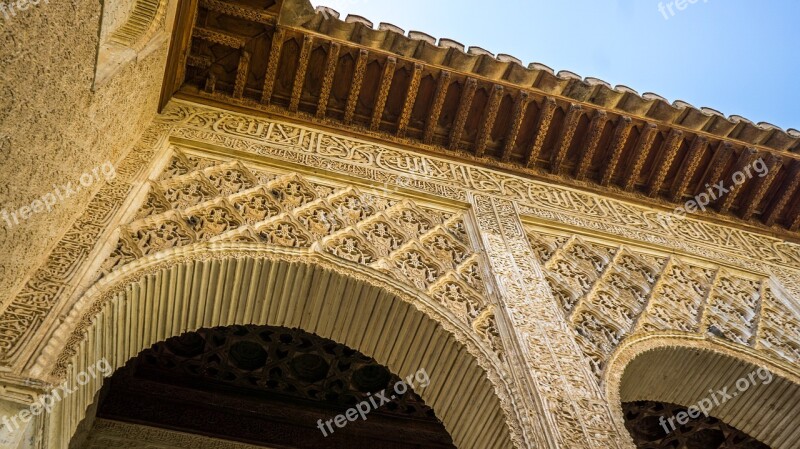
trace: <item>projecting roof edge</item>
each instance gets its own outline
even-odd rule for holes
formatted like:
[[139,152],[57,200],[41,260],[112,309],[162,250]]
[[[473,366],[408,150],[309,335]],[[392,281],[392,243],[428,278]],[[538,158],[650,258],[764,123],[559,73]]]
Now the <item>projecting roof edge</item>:
[[372,22],[362,16],[350,15],[340,21],[338,11],[325,7],[313,8],[308,0],[298,0],[284,6],[281,20],[284,25],[300,27],[341,40],[395,54],[399,56],[497,81],[507,82],[524,89],[535,89],[547,95],[561,96],[576,101],[595,105],[623,115],[635,116],[673,126],[711,135],[721,139],[735,140],[747,145],[767,147],[773,150],[800,153],[800,131],[796,129],[785,130],[766,122],[756,123],[738,115],[725,116],[717,110],[706,107],[697,107],[678,99],[671,103],[663,97],[649,92],[641,94],[624,85],[614,86],[598,78],[586,77],[564,70],[557,72],[544,64],[533,62],[525,66],[518,58],[504,54],[495,55],[485,49],[474,46],[467,48],[457,41],[447,38],[438,39],[419,31],[406,31],[392,24],[380,23],[376,29]]

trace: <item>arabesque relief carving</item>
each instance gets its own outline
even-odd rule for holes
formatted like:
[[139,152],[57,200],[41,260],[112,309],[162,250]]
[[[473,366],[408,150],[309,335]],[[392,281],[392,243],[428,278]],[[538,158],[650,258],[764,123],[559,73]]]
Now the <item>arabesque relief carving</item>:
[[462,321],[481,335],[501,360],[504,352],[495,331],[492,312],[485,298],[483,283],[478,266],[480,258],[473,250],[465,231],[463,214],[421,206],[410,200],[401,200],[351,187],[336,187],[310,181],[296,174],[283,174],[246,166],[237,161],[221,161],[185,153],[176,147],[167,169],[149,187],[146,199],[132,222],[121,226],[116,248],[102,266],[102,275],[106,275],[123,266],[145,256],[202,241],[224,242],[228,241],[261,243],[294,248],[316,248],[346,260],[374,268],[436,299]]
[[13,357],[18,357],[25,343],[37,343],[35,336],[45,322],[52,320],[51,312],[59,307],[76,289],[81,269],[120,209],[126,197],[135,191],[135,180],[142,175],[166,138],[165,126],[157,123],[151,125],[129,154],[116,168],[116,177],[102,188],[57,245],[44,265],[34,272],[18,295],[5,305],[0,318],[0,363],[9,364]]
[[751,269],[770,263],[800,267],[800,245],[765,235],[694,219],[670,216],[666,209],[661,211],[479,167],[430,156],[413,153],[352,138],[334,135],[311,128],[267,119],[202,108],[175,101],[164,113],[162,119],[174,126],[172,136],[202,141],[245,152],[393,184],[400,178],[408,180],[408,186],[439,196],[464,201],[466,191],[476,191],[488,195],[510,199],[518,203],[522,214],[602,232],[606,232],[719,260],[730,260],[733,255],[735,264]]
[[[247,242],[318,251],[383,273],[435,300],[480,338],[506,372],[500,373],[509,391],[525,395],[525,410],[516,410],[528,443],[542,446],[553,440],[567,447],[630,447],[621,428],[615,428],[601,385],[607,361],[625,338],[633,334],[669,330],[721,339],[793,364],[800,356],[798,299],[800,295],[800,245],[765,235],[690,218],[671,218],[665,212],[462,163],[414,153],[288,123],[173,100],[117,170],[118,178],[104,188],[53,252],[46,265],[33,274],[23,291],[3,308],[0,320],[0,355],[9,372],[19,375],[41,352],[40,336],[56,328],[89,285],[137,260],[165,250],[205,242]],[[122,207],[144,181],[146,191],[124,220]],[[167,150],[173,153],[160,173],[147,173],[147,167]],[[558,424],[552,435],[541,434],[539,424],[550,419]],[[292,165],[331,175],[309,176],[292,172]],[[526,222],[548,223],[547,230],[521,225],[520,214]],[[439,207],[439,200],[464,207]],[[348,184],[348,178],[362,181],[358,188]],[[415,195],[391,193],[399,187]],[[99,271],[86,268],[96,258]],[[220,153],[242,154],[222,159]]]
[[763,349],[789,362],[800,360],[800,326],[800,316],[781,295],[779,288],[766,277],[705,263],[676,255],[658,254],[636,247],[593,242],[579,235],[556,234],[528,225],[526,232],[552,292],[559,302],[564,316],[576,333],[576,337],[598,381],[602,381],[607,361],[624,339],[631,334],[659,331],[678,331],[706,335],[753,348]]

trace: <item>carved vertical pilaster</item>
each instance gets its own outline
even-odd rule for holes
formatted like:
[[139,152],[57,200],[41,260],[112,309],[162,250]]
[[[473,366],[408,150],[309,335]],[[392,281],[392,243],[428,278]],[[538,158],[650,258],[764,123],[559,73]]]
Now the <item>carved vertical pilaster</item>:
[[471,197],[478,233],[482,240],[501,301],[497,311],[497,321],[511,331],[503,337],[511,340],[505,343],[509,350],[508,361],[515,373],[515,381],[522,383],[520,390],[529,391],[535,397],[528,401],[533,415],[540,417],[540,426],[546,429],[547,447],[608,449],[633,447],[630,439],[624,429],[613,421],[611,410],[588,370],[588,366],[549,289],[540,266],[534,256],[513,202],[477,194]]

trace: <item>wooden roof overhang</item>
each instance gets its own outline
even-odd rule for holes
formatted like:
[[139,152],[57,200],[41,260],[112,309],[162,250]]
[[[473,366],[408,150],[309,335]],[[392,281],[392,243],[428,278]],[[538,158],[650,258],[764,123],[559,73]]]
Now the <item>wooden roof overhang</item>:
[[334,10],[314,7],[306,0],[184,0],[180,7],[164,85],[164,103],[173,93],[199,101],[234,105],[349,132],[365,138],[380,140],[656,207],[673,209],[721,181],[730,186],[733,174],[761,157],[770,169],[766,177],[749,176],[743,184],[710,204],[705,218],[798,241],[800,223],[800,131],[785,131],[765,123],[756,124],[736,115],[728,118],[716,111],[677,101],[671,104],[655,94],[640,95],[630,89],[564,71],[557,73],[537,62],[526,67],[510,55],[495,55],[474,46],[466,50],[457,42],[413,31],[406,33],[394,25],[382,23],[376,28],[366,19],[353,15],[342,21]]

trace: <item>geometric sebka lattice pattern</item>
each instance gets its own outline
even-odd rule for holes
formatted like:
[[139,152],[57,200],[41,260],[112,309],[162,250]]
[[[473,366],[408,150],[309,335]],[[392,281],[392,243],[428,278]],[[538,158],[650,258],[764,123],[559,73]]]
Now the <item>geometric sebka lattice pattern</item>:
[[[300,330],[273,326],[255,326],[251,325],[202,329],[160,342],[143,351],[124,368],[114,374],[118,377],[131,376],[165,384],[186,385],[211,389],[221,386],[239,392],[268,392],[273,395],[297,398],[316,403],[322,403],[342,412],[359,402],[368,399],[368,394],[391,388],[402,380],[371,358],[340,344]],[[434,413],[413,390],[404,395],[399,395],[377,413],[422,418],[435,418]],[[119,403],[115,413],[128,413],[132,404]]]
[[357,264],[369,266],[436,299],[451,312],[483,337],[501,360],[504,356],[493,312],[486,301],[478,254],[473,251],[460,213],[422,206],[410,200],[393,198],[385,192],[374,192],[351,187],[338,187],[307,179],[295,173],[284,174],[244,165],[240,162],[214,160],[175,149],[171,162],[157,180],[151,181],[147,198],[132,221],[122,226],[116,248],[102,266],[101,277],[137,259],[169,249],[204,241],[248,242],[321,251]]
[[[701,415],[695,419],[690,419],[688,423],[683,425],[677,423],[674,418],[679,412],[686,412],[686,408],[671,404],[647,401],[623,403],[626,420],[626,427],[631,434],[638,449],[769,449],[769,447],[735,428],[713,417]],[[671,418],[676,425],[674,430],[670,428],[667,420]]]
[[[396,393],[394,389],[401,379],[370,357],[332,340],[294,328],[250,325],[204,328],[166,339],[143,351],[118,370],[105,385],[97,416],[117,422],[136,423],[151,429],[164,428],[210,436],[226,443],[202,442],[195,446],[179,444],[166,438],[153,445],[125,443],[125,440],[138,441],[144,431],[133,428],[120,439],[93,424],[87,444],[75,446],[85,449],[128,448],[168,448],[250,449],[256,447],[233,442],[245,441],[267,447],[351,449],[371,440],[377,448],[416,449],[422,446],[441,449],[455,449],[451,438],[432,410],[413,389],[421,390],[427,385],[414,377],[405,393]],[[313,427],[317,419],[343,413],[375,394],[385,393],[384,404],[372,410],[367,421],[351,426],[340,433],[338,427],[334,438],[327,438]]]
[[547,280],[571,327],[598,380],[602,379],[607,361],[623,340],[631,334],[658,331],[677,331],[702,334],[727,340],[734,343],[766,350],[789,361],[800,361],[800,315],[792,309],[782,292],[766,278],[723,267],[709,265],[683,257],[619,245],[595,243],[576,235],[555,235],[530,227],[526,231],[537,258],[545,271]]

